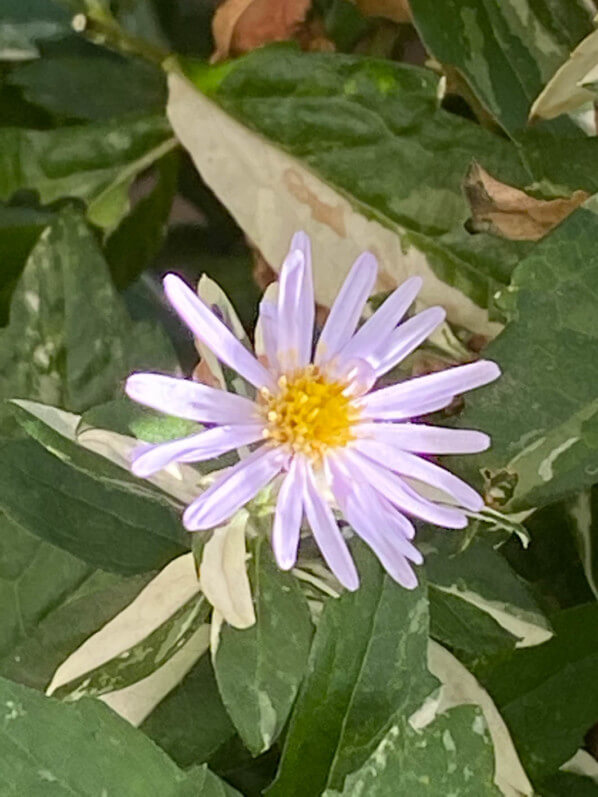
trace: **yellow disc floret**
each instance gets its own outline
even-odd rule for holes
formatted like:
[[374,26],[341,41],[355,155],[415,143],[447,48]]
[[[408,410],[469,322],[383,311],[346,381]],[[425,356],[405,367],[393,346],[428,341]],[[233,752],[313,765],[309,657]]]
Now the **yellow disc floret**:
[[314,460],[319,460],[327,448],[344,446],[353,438],[352,426],[357,417],[357,413],[349,398],[342,393],[347,385],[327,379],[314,365],[310,365],[288,376],[281,376],[278,381],[278,390],[274,393],[263,387],[261,391],[262,411],[266,421],[264,436],[275,443],[288,446],[295,451],[301,451]]

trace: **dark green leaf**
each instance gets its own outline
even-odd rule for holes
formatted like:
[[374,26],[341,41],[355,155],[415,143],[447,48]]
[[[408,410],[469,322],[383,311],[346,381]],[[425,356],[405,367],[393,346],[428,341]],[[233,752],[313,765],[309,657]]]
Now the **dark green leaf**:
[[156,67],[138,59],[126,58],[94,47],[95,51],[86,55],[43,58],[12,70],[9,79],[10,84],[20,87],[26,100],[54,114],[80,120],[100,121],[135,114],[147,114],[158,113],[164,108],[166,93],[163,73]]
[[596,673],[598,665],[598,603],[593,603],[561,612],[551,618],[555,633],[554,638],[540,646],[519,650],[490,673],[485,683],[508,726],[524,765],[533,779],[541,779],[549,775],[572,756],[583,743],[583,736],[595,722],[598,715],[598,693],[596,689]]
[[457,0],[451,3],[438,3],[433,0],[409,0],[416,27],[429,50],[441,62],[455,67],[465,76],[478,98],[506,130],[513,132],[525,127],[531,105],[558,67],[568,58],[570,51],[592,28],[592,16],[587,4],[580,0],[567,0],[566,4],[545,0],[525,0],[520,4],[498,0]]
[[153,175],[147,179],[149,183],[149,191],[139,199],[133,208],[106,242],[105,255],[116,286],[121,289],[129,285],[149,266],[160,250],[166,234],[169,215],[176,190],[179,164],[178,152],[172,152],[157,162]]
[[50,212],[21,206],[7,206],[0,203],[0,250],[2,254],[2,274],[0,278],[0,326],[5,325],[8,321],[10,299],[15,286],[24,266],[25,262],[42,231],[51,221],[54,214]]
[[278,777],[268,793],[271,797],[310,797],[321,794],[326,788],[342,788],[346,776],[364,765],[390,728],[395,715],[406,718],[415,711],[434,687],[435,680],[427,671],[428,616],[425,586],[413,591],[405,590],[385,575],[375,559],[362,545],[354,547],[362,584],[358,590],[329,601],[324,608],[313,643],[307,672],[289,727]]
[[43,205],[65,197],[79,198],[88,204],[88,217],[94,223],[109,230],[114,229],[128,208],[128,191],[134,177],[176,146],[166,120],[159,115],[136,119],[91,123],[44,131],[7,128],[0,130],[0,200],[7,200],[17,191],[26,189],[36,191]]
[[192,764],[205,762],[226,742],[234,736],[235,731],[220,697],[209,654],[205,654],[172,692],[166,696],[141,725],[141,729],[158,744],[182,767],[187,767]]
[[496,505],[509,511],[549,503],[592,484],[598,479],[598,360],[594,355],[598,332],[598,317],[595,298],[598,291],[598,261],[595,256],[595,244],[598,231],[598,201],[593,197],[536,246],[515,270],[507,309],[512,319],[504,331],[485,351],[485,356],[499,363],[504,374],[494,384],[469,396],[459,423],[469,428],[480,428],[491,435],[493,444],[489,451],[464,463],[471,475],[476,468],[484,474],[488,498]]
[[59,3],[52,0],[0,0],[0,60],[19,61],[36,57],[40,54],[36,44],[41,41],[62,37],[70,32],[70,15]]
[[489,236],[469,236],[462,227],[470,214],[460,186],[473,157],[508,184],[524,184],[530,179],[514,145],[472,123],[438,108],[437,79],[430,71],[387,61],[328,54],[305,55],[285,46],[261,49],[229,65],[208,70],[205,66],[185,65],[192,82],[233,116],[294,156],[304,167],[315,172],[351,201],[360,213],[400,235],[405,253],[412,247],[426,254],[429,265],[440,279],[467,294],[481,307],[487,307],[497,280],[502,280],[517,260],[518,245],[496,242],[482,254],[480,242]]
[[187,773],[179,769],[171,759],[142,734],[100,702],[85,698],[75,704],[65,704],[4,679],[0,679],[0,701],[3,706],[3,715],[0,721],[0,758],[2,762],[0,785],[5,794],[32,795],[52,794],[58,797],[77,795],[122,794],[131,797],[147,797],[152,794],[168,797],[232,797],[239,794],[205,768],[197,768]]
[[256,623],[248,629],[240,630],[227,625],[222,629],[214,663],[216,677],[222,699],[240,735],[249,749],[256,755],[269,749],[280,733],[285,724],[305,671],[312,631],[308,606],[295,579],[277,568],[267,545],[257,542],[249,569],[255,607]]
[[11,301],[11,321],[9,327],[0,333],[0,396],[33,398],[71,410],[80,411],[110,398],[120,391],[121,381],[135,368],[174,368],[174,358],[169,343],[160,331],[145,324],[132,323],[110,280],[106,265],[96,240],[81,217],[72,210],[64,210],[51,224],[32,251]]
[[159,568],[186,549],[186,539],[178,516],[160,492],[138,480],[137,484],[126,472],[111,466],[117,478],[106,478],[106,469],[110,464],[95,456],[101,476],[89,471],[76,468],[54,455],[32,440],[5,443],[0,460],[0,507],[11,520],[35,535],[74,554],[94,566],[126,575],[145,572]]

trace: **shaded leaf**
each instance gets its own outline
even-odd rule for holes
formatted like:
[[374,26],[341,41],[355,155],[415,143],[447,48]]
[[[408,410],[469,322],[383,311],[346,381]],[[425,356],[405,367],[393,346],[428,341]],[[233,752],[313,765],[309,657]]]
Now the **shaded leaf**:
[[493,670],[486,680],[486,685],[506,721],[523,762],[531,776],[536,781],[553,773],[574,754],[583,742],[583,737],[598,716],[598,695],[595,688],[595,675],[598,664],[598,604],[594,603],[561,612],[551,617],[555,633],[554,638],[540,646],[526,650],[520,650]]
[[428,49],[442,63],[456,67],[465,77],[478,98],[508,132],[514,133],[525,126],[532,103],[557,68],[568,58],[570,50],[592,29],[592,16],[588,5],[581,0],[571,0],[565,4],[542,0],[527,0],[520,5],[512,0],[458,0],[454,3],[439,4],[432,0],[410,0],[414,23]]
[[25,189],[38,192],[40,203],[47,204],[60,198],[69,197],[81,199],[88,204],[87,215],[92,222],[106,229],[113,229],[128,209],[128,191],[133,180],[138,174],[172,149],[175,145],[164,117],[152,116],[124,121],[99,122],[47,130],[33,130],[6,128],[0,130],[0,199],[7,200],[17,191]]
[[141,729],[167,752],[180,766],[187,767],[192,764],[205,762],[226,742],[234,736],[235,730],[220,697],[210,657],[207,653],[198,662],[182,681],[154,710],[141,725]]
[[38,57],[40,53],[36,43],[62,37],[70,32],[70,15],[59,3],[52,0],[1,0],[0,5],[0,60],[13,61],[20,61]]
[[174,368],[173,352],[163,333],[147,324],[136,324],[131,321],[111,282],[105,262],[96,240],[80,215],[68,209],[63,211],[44,232],[31,253],[11,301],[10,324],[0,335],[0,394],[4,397],[25,397],[79,411],[106,400],[120,390],[120,382],[135,368]]
[[307,603],[293,577],[277,568],[266,543],[257,541],[253,548],[253,557],[248,567],[254,599],[256,622],[249,628],[241,630],[225,625],[222,629],[214,659],[214,667],[220,693],[228,712],[245,744],[254,755],[269,749],[284,727],[305,671],[312,632],[311,620]]

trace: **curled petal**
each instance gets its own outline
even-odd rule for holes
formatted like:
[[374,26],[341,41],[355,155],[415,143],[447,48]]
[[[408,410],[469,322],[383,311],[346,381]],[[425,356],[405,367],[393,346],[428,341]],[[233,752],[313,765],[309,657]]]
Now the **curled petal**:
[[173,274],[166,274],[163,283],[166,294],[173,307],[192,332],[198,338],[223,362],[235,370],[249,382],[258,388],[264,386],[274,388],[274,379],[260,362],[245,348],[228,328],[180,278]]

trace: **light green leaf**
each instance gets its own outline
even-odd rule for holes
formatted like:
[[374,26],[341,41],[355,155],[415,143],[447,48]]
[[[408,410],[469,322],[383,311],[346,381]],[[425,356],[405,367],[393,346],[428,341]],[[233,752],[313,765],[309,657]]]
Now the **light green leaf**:
[[362,584],[358,590],[327,602],[322,613],[311,650],[307,673],[291,718],[278,776],[268,793],[272,797],[289,797],[321,794],[327,788],[341,789],[346,776],[362,767],[389,731],[397,716],[408,718],[434,688],[435,680],[429,673],[426,664],[428,637],[428,616],[425,586],[412,591],[405,590],[385,575],[375,558],[361,545],[355,545],[354,550]]
[[308,606],[294,578],[289,574],[279,570],[274,562],[267,543],[258,539],[254,542],[252,559],[248,566],[254,599],[256,623],[248,629],[240,630],[226,625],[222,628],[218,646],[214,656],[214,667],[220,693],[227,710],[246,746],[256,755],[270,748],[284,727],[306,668],[312,629]]
[[72,795],[125,794],[129,797],[146,797],[152,793],[169,797],[189,797],[200,794],[210,797],[232,797],[238,793],[203,767],[186,772],[177,767],[171,759],[142,734],[99,702],[86,698],[75,704],[66,705],[8,680],[0,679],[0,703],[3,709],[0,719],[0,757],[2,761],[0,784],[5,793],[36,796],[50,793],[59,797]]
[[598,480],[598,360],[593,354],[598,338],[598,320],[595,297],[598,291],[598,264],[595,257],[595,243],[598,230],[598,200],[594,196],[537,245],[516,269],[506,304],[511,320],[504,332],[486,349],[485,356],[499,363],[504,374],[494,384],[469,396],[459,422],[468,428],[480,428],[492,436],[491,450],[462,463],[471,475],[476,470],[484,475],[488,502],[509,512],[553,502],[592,484]]
[[0,199],[7,200],[17,191],[25,189],[36,191],[42,204],[47,204],[66,197],[79,198],[88,204],[88,218],[97,225],[112,230],[128,210],[128,191],[135,177],[176,146],[166,120],[158,115],[129,120],[117,120],[58,128],[53,130],[31,130],[11,128],[0,129]]
[[416,27],[428,49],[442,63],[455,67],[464,75],[477,97],[507,131],[513,133],[525,127],[531,104],[558,67],[568,58],[570,50],[592,29],[592,17],[588,4],[580,0],[569,0],[565,3],[555,3],[550,0],[458,0],[454,3],[439,4],[431,0],[411,0],[410,5]]
[[79,214],[65,209],[44,232],[31,253],[11,301],[10,325],[0,332],[0,396],[36,399],[71,410],[80,411],[114,396],[120,389],[121,381],[135,368],[174,368],[174,357],[170,344],[161,331],[145,323],[133,323],[111,282],[103,256],[93,235]]
[[[437,718],[432,724],[419,731],[414,730],[405,719],[398,718],[372,755],[361,769],[347,777],[342,793],[343,797],[366,795],[370,797],[394,797],[400,794],[410,795],[425,794],[431,797],[446,797],[450,794],[462,797],[497,797],[503,793],[493,784],[494,766],[493,746],[481,710],[472,706],[462,706],[451,710]],[[326,790],[323,797],[337,797],[341,792]]]
[[264,48],[223,67],[185,64],[189,81],[174,72],[170,76],[169,118],[178,137],[194,158],[197,168],[274,269],[280,267],[293,231],[303,228],[311,235],[315,254],[316,295],[319,302],[329,306],[353,259],[366,248],[378,253],[382,263],[377,290],[388,290],[416,272],[424,277],[423,302],[444,304],[451,320],[476,331],[496,334],[499,325],[489,323],[486,309],[497,286],[508,280],[511,269],[525,247],[485,235],[469,236],[462,227],[470,214],[460,186],[473,157],[510,184],[525,184],[530,178],[515,148],[505,140],[439,108],[437,79],[431,72],[391,62],[329,54],[306,55],[287,47]]

